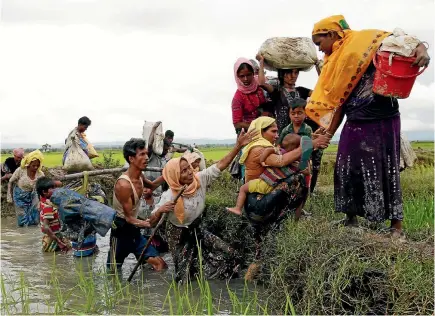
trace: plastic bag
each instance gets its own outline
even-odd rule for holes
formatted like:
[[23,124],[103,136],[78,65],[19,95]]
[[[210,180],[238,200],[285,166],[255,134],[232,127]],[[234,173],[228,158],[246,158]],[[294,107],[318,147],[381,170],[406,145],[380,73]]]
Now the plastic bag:
[[303,71],[309,71],[312,67],[318,63],[317,50],[314,44],[310,38],[302,37],[291,38],[283,37],[274,37],[266,40],[259,49],[259,53],[265,58],[265,68],[272,71],[276,71],[278,69],[299,69]]
[[85,136],[83,136],[83,138],[87,144],[86,148],[87,150],[87,154],[90,159],[92,159],[98,157],[99,157],[99,155],[92,144],[91,144]]
[[401,28],[397,28],[393,30],[393,34],[389,36],[384,39],[381,46],[379,50],[394,53],[401,56],[408,57],[412,56],[413,50],[418,46],[420,42],[416,36],[407,35]]
[[89,158],[85,152],[79,146],[76,142],[72,142],[71,146],[66,153],[66,157],[64,162],[63,169],[69,172],[76,172],[89,171],[94,169],[94,168]]
[[[163,153],[164,137],[162,123],[160,123],[156,129],[154,133],[154,140],[152,145],[153,151],[155,154],[160,155]],[[157,122],[153,122],[145,121],[143,128],[143,139],[144,139],[146,143],[146,147],[149,147],[149,141],[153,127],[156,123]]]

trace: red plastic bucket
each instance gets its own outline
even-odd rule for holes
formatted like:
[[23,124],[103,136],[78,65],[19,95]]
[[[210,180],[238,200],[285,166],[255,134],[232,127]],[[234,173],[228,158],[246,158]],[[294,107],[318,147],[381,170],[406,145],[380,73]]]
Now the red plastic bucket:
[[395,55],[392,53],[378,51],[373,58],[373,63],[376,69],[373,86],[373,92],[380,95],[402,99],[409,97],[417,76],[424,72],[427,66],[420,70],[418,66],[411,66],[415,59],[415,57],[404,57]]

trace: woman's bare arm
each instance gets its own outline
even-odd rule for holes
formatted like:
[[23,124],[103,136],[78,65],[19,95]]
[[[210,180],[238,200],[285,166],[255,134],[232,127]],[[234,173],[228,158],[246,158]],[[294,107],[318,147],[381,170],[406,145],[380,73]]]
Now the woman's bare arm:
[[266,82],[265,74],[264,69],[264,58],[262,55],[258,55],[257,58],[259,61],[259,66],[258,83],[261,87],[265,89],[268,93],[272,93],[274,91],[274,87]]

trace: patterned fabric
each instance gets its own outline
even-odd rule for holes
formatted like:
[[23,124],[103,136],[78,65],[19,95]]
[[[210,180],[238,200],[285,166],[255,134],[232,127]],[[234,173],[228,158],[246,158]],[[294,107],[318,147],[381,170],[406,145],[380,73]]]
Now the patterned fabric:
[[388,119],[373,121],[347,121],[341,133],[334,176],[334,196],[336,212],[342,212],[351,216],[356,215],[364,217],[370,221],[380,222],[389,219],[403,220],[403,210],[399,171],[400,157],[400,116]]
[[268,185],[272,186],[276,186],[279,182],[279,181],[289,177],[290,176],[300,171],[299,170],[299,169],[293,166],[288,166],[290,167],[280,167],[282,168],[274,167],[266,167],[264,171],[260,176],[260,179],[264,180]]
[[27,174],[27,168],[18,168],[14,173],[10,179],[9,182],[12,184],[17,183],[17,186],[21,189],[25,191],[33,191],[35,186],[36,182],[39,178],[44,176],[44,173],[41,171],[37,171],[34,179],[31,179]]
[[252,224],[255,231],[255,235],[257,247],[256,259],[259,259],[260,253],[259,251],[262,240],[268,234],[279,228],[281,223],[298,207],[305,201],[308,191],[305,178],[300,172],[287,178],[276,186],[271,193],[264,195],[254,193],[248,194],[245,204],[245,210],[248,218]]
[[35,191],[26,191],[22,190],[19,186],[15,186],[13,193],[13,200],[15,204],[18,226],[24,226],[37,225],[39,222],[39,217],[38,202],[37,195]]
[[[54,252],[60,250],[60,248],[56,240],[51,239],[48,235],[44,234],[44,236],[42,238],[42,248],[44,252]],[[55,235],[69,248],[71,248],[71,242],[67,239],[63,237],[60,233],[56,233]]]
[[332,53],[329,55],[325,55],[323,67],[307,107],[307,115],[313,120],[323,127],[327,128],[330,124],[335,110],[346,102],[363,75],[366,71],[372,62],[373,57],[376,53],[384,38],[392,34],[381,30],[368,30],[354,31],[350,29],[342,15],[336,15],[324,19],[318,22],[314,27],[312,34],[324,34],[330,31],[336,31],[342,36],[332,45]]
[[193,277],[200,272],[199,254],[197,245],[200,244],[202,260],[202,272],[207,279],[229,279],[237,276],[237,270],[241,259],[236,250],[228,245],[221,239],[200,226],[200,217],[189,227],[178,227],[167,221],[166,234],[171,255],[172,255],[175,267],[175,281],[185,281]]
[[54,234],[55,233],[59,232],[61,228],[61,225],[59,219],[59,214],[57,208],[47,199],[41,196],[39,205],[40,215],[41,231],[44,232],[44,220],[48,220],[48,225]]

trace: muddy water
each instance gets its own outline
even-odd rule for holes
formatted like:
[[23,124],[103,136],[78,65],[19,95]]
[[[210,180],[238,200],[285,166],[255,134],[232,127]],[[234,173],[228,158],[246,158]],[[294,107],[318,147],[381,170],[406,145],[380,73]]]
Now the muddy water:
[[[104,284],[108,276],[103,276],[109,247],[109,233],[104,237],[98,236],[97,244],[100,252],[90,257],[80,258],[73,257],[71,252],[67,254],[59,253],[43,253],[41,247],[41,240],[42,234],[39,227],[17,228],[15,218],[10,218],[1,219],[1,240],[0,244],[1,258],[1,273],[5,279],[8,291],[12,291],[18,287],[21,272],[23,274],[29,286],[29,308],[31,313],[42,313],[53,312],[54,302],[56,298],[56,286],[53,286],[53,275],[57,276],[59,285],[57,287],[63,290],[70,290],[78,285],[78,271],[83,271],[87,276],[92,272],[97,297],[102,297],[105,291]],[[153,306],[161,311],[162,306],[168,292],[169,284],[172,280],[173,267],[170,255],[166,254],[164,258],[169,265],[169,269],[162,272],[157,272],[147,268],[138,270],[130,286],[134,292],[141,288],[147,293],[141,299],[140,305]],[[220,308],[224,314],[229,304],[227,284],[223,281],[214,280],[209,282],[212,292],[220,297]],[[122,285],[128,284],[126,281],[136,262],[135,257],[131,254],[124,263],[122,271]],[[72,295],[68,299],[67,305],[74,310],[74,306],[82,306],[84,298],[83,293],[78,289],[72,291]],[[243,288],[243,280],[235,280],[230,282],[230,286],[234,291]],[[127,306],[120,304],[115,309],[107,312],[111,313],[115,312],[123,314],[128,312]],[[129,305],[140,304],[129,299]],[[15,311],[20,312],[20,307],[17,307]]]

